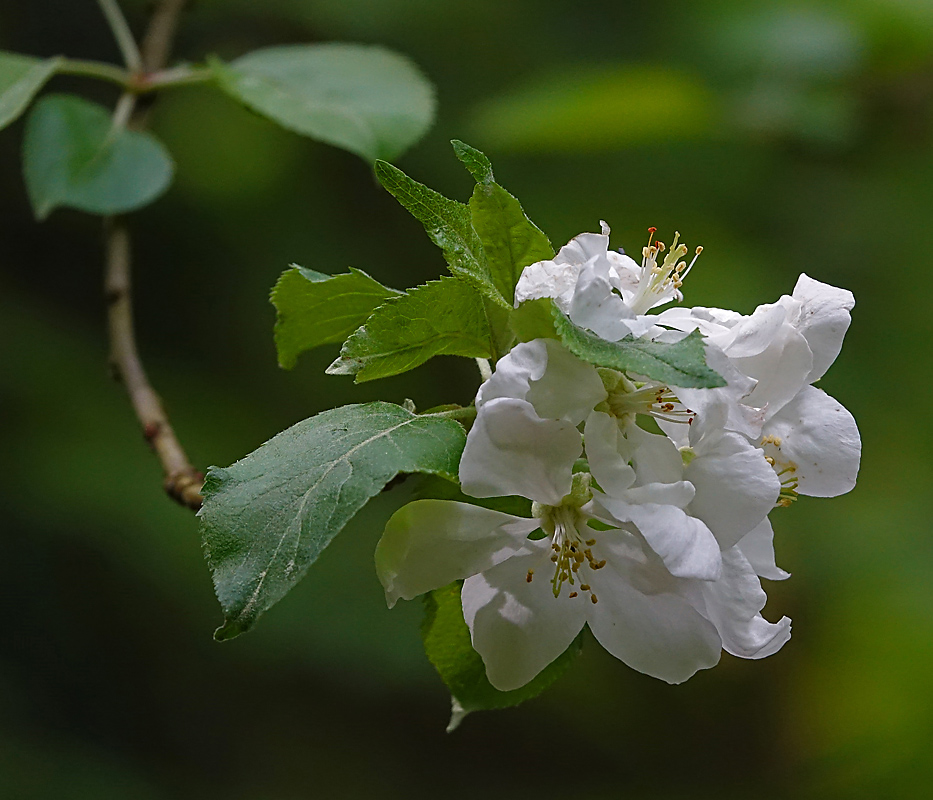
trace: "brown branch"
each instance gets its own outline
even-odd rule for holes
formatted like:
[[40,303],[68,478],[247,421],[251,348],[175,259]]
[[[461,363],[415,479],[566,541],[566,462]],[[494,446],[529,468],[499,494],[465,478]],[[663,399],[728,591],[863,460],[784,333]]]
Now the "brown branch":
[[202,505],[200,490],[204,476],[192,466],[178,440],[163,408],[159,397],[150,384],[137,351],[133,323],[130,270],[131,258],[129,233],[123,220],[117,216],[104,221],[107,243],[105,289],[108,311],[108,323],[110,343],[110,361],[114,376],[124,384],[145,437],[162,464],[165,474],[164,489],[178,503],[196,510]]
[[188,0],[159,0],[155,6],[146,32],[141,45],[141,50],[144,70],[151,73],[161,70],[165,67],[170,56],[179,17]]
[[[105,279],[111,366],[114,376],[124,384],[146,439],[159,459],[165,473],[164,490],[177,502],[194,510],[201,508],[202,500],[200,492],[204,475],[193,467],[178,440],[163,408],[159,397],[149,382],[137,350],[133,321],[131,283],[131,246],[129,232],[124,221],[117,216],[104,219],[106,246]],[[186,0],[160,0],[154,10],[142,47],[144,71],[154,72],[162,69],[169,57],[179,14]],[[133,128],[140,129],[146,125],[145,111],[137,109],[131,124]]]

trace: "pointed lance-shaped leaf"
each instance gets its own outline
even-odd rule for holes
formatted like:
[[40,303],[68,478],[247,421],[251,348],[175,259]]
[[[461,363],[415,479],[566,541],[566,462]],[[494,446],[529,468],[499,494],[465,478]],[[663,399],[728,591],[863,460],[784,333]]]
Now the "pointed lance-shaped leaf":
[[676,386],[694,388],[713,388],[726,385],[721,376],[707,365],[705,349],[701,334],[697,330],[676,343],[665,343],[627,337],[617,342],[609,342],[571,322],[555,305],[553,311],[556,330],[564,346],[578,357],[596,366],[609,368],[644,376],[650,379]]
[[391,297],[405,294],[384,286],[364,272],[351,267],[349,273],[332,276],[294,265],[281,275],[271,294],[271,301],[276,309],[275,340],[280,367],[291,369],[302,352],[329,343],[341,342],[365,321],[374,309]]
[[200,513],[203,545],[226,621],[214,634],[217,639],[229,639],[251,629],[261,614],[281,599],[298,581],[350,519],[399,473],[429,473],[455,480],[466,432],[456,421],[439,417],[419,416],[391,403],[376,402],[335,408],[295,424],[228,468],[210,467],[203,489],[204,503]]
[[342,347],[340,357],[326,370],[330,374],[354,374],[358,382],[400,374],[418,366],[436,355],[454,355],[472,358],[489,358],[493,355],[494,346],[482,296],[469,283],[445,275],[440,279],[412,289],[407,294],[391,298],[373,312],[362,327],[352,334]]
[[412,179],[396,167],[383,161],[377,161],[374,168],[376,176],[385,189],[423,225],[429,237],[442,251],[452,274],[472,284],[486,297],[504,308],[511,309],[511,303],[500,292],[492,279],[481,240],[473,227],[471,211],[465,204],[452,200]]
[[452,143],[457,156],[478,182],[469,203],[472,225],[483,245],[491,278],[502,296],[511,302],[514,298],[515,286],[525,267],[538,261],[549,260],[554,257],[554,251],[547,237],[525,214],[518,200],[495,181],[490,161],[482,152],[454,139]]

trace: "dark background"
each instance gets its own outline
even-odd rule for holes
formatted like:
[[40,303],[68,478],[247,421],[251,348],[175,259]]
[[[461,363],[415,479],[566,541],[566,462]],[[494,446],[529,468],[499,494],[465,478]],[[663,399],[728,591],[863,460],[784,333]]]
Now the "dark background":
[[[22,121],[0,133],[0,511],[3,629],[0,635],[0,796],[15,798],[458,798],[580,795],[589,798],[926,798],[933,778],[933,545],[930,537],[931,369],[930,254],[933,243],[933,5],[929,0],[770,2],[560,2],[549,0],[200,0],[185,17],[176,56],[197,62],[210,52],[229,58],[268,44],[335,40],[383,43],[410,55],[438,86],[438,125],[399,163],[408,173],[453,197],[467,199],[472,183],[446,142],[459,137],[487,151],[502,182],[557,245],[607,219],[615,244],[637,252],[649,224],[706,248],[686,287],[686,302],[750,310],[791,291],[799,272],[855,291],[857,303],[845,349],[821,385],[854,413],[864,436],[863,466],[857,490],[837,500],[806,499],[774,514],[779,564],[795,574],[789,582],[769,585],[768,617],[792,616],[795,636],[779,654],[758,663],[731,658],[675,688],[633,672],[591,643],[567,679],[519,710],[472,715],[454,735],[444,734],[449,699],[420,650],[418,602],[386,610],[370,554],[395,497],[383,497],[337,539],[300,585],[248,635],[221,646],[210,639],[220,617],[192,515],[169,503],[121,388],[107,377],[99,220],[66,210],[39,226],[30,216],[19,166]],[[377,398],[430,404],[470,401],[478,380],[471,362],[439,359],[407,376],[360,386],[322,374],[337,348],[306,355],[292,373],[276,367],[268,291],[289,262],[338,273],[351,264],[400,289],[439,275],[441,255],[356,157],[279,130],[206,87],[166,92],[151,122],[177,160],[177,180],[163,199],[133,218],[139,347],[194,462],[227,465],[297,420],[334,405]],[[1,0],[0,49],[117,61],[117,51],[93,1]],[[56,78],[50,87],[113,103],[115,91],[86,80]],[[126,2],[134,29],[143,27],[145,2]]]

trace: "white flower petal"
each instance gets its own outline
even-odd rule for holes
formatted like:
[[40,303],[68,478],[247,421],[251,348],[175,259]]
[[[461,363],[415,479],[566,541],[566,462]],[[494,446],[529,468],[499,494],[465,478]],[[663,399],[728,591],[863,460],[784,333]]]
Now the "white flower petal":
[[[549,539],[529,543],[521,552],[499,565],[465,581],[461,593],[464,618],[471,632],[473,647],[483,659],[489,681],[497,690],[508,691],[523,686],[568,648],[584,624],[584,598],[570,599],[565,591],[560,597],[554,598],[548,573],[552,565],[548,559]],[[536,569],[533,581],[527,582],[528,569]]]
[[723,549],[731,547],[763,520],[774,506],[780,494],[780,482],[771,465],[766,461],[764,452],[752,446],[738,434],[720,431],[718,435],[711,433],[698,443],[695,457],[686,468],[683,477],[694,485],[697,493],[689,507],[689,513],[704,521],[712,531]]
[[851,321],[850,312],[855,303],[854,296],[850,291],[819,282],[801,273],[793,292],[793,299],[799,301],[800,307],[795,324],[807,341],[813,354],[813,366],[807,383],[813,383],[823,376],[840,352],[845,334]]
[[477,409],[481,410],[486,403],[500,397],[523,399],[531,403],[540,417],[566,420],[576,425],[583,421],[592,408],[606,398],[606,391],[596,370],[593,366],[575,357],[554,339],[537,339],[530,342],[518,344],[497,363],[495,372],[479,389],[476,402]]
[[634,314],[620,295],[615,292],[609,280],[608,265],[602,270],[598,269],[598,265],[591,265],[581,270],[569,308],[568,315],[575,324],[588,329],[607,341],[617,341],[630,334],[632,330],[626,321],[634,320]]
[[537,519],[526,519],[460,502],[440,500],[419,500],[407,504],[390,518],[375,551],[376,572],[385,589],[388,604],[391,609],[399,598],[408,599],[485,570],[502,562],[522,548],[529,534],[540,525]]
[[813,364],[813,357],[805,338],[790,325],[784,325],[778,335],[765,351],[754,357],[733,359],[736,366],[743,372],[759,381],[744,402],[751,406],[766,409],[766,419],[776,413],[805,386]]
[[730,358],[743,358],[756,356],[764,352],[771,344],[779,333],[786,320],[786,311],[780,303],[760,305],[751,316],[743,318],[725,333],[713,335],[711,341],[724,350]]
[[497,398],[486,403],[480,410],[468,436],[460,464],[459,473],[463,491],[474,497],[518,495],[549,505],[557,505],[570,490],[573,464],[582,452],[581,435],[570,422],[539,418],[531,404],[523,400],[508,398]]
[[668,437],[651,433],[633,423],[625,426],[624,435],[619,441],[619,449],[624,459],[632,462],[637,475],[637,484],[642,485],[653,483],[673,483],[682,480],[683,468],[682,457],[676,446]]
[[544,344],[547,355],[547,369],[541,377],[532,381],[526,397],[540,417],[565,420],[575,425],[583,422],[594,407],[607,398],[607,393],[596,369],[590,364],[576,357],[554,339],[543,339]]
[[807,386],[775,416],[767,424],[762,432],[780,438],[780,459],[794,463],[799,481],[798,491],[802,494],[821,497],[833,497],[850,491],[855,484],[859,466],[861,447],[860,437],[854,418],[842,405],[817,387]]
[[625,461],[619,453],[618,441],[621,435],[615,418],[601,412],[593,412],[587,419],[584,431],[584,439],[586,455],[593,476],[604,491],[611,495],[616,495],[628,489],[635,482],[635,471]]
[[582,265],[575,265],[550,261],[541,261],[525,267],[516,285],[514,300],[515,307],[526,301],[543,298],[553,298],[558,306],[566,313],[572,298],[578,275]]
[[[605,569],[598,572],[599,582],[593,586],[599,602],[587,604],[587,621],[594,635],[606,650],[634,669],[672,684],[684,682],[699,670],[711,667],[718,663],[721,653],[721,641],[713,625],[699,613],[682,597],[675,593],[677,584],[658,562],[642,561],[620,557],[614,552]],[[616,535],[606,531],[603,536]]]
[[[764,419],[763,412],[748,405],[744,402],[755,387],[756,382],[740,372],[720,348],[707,342],[705,349],[707,364],[726,381],[727,386],[711,389],[703,389],[672,387],[681,403],[697,414],[697,419],[694,424],[703,424],[704,417],[720,413],[714,409],[718,406],[726,409],[726,419],[722,424],[726,429],[738,432],[750,438],[758,439]],[[680,444],[686,432],[674,439]],[[666,424],[663,428],[670,434],[670,428]]]
[[670,573],[675,577],[714,580],[719,577],[721,570],[720,548],[714,536],[703,522],[687,514],[677,506],[648,503],[640,504],[631,503],[594,492],[594,501],[620,523],[632,522],[641,533],[652,550],[659,556]]
[[769,519],[765,518],[762,522],[740,540],[737,546],[760,577],[772,580],[783,580],[790,577],[790,573],[780,568],[776,564],[773,542],[773,530]]
[[722,639],[724,649],[731,654],[744,658],[757,659],[771,655],[779,650],[790,638],[790,618],[784,617],[777,623],[770,623],[759,614],[768,599],[753,568],[737,547],[733,547],[723,552],[723,574],[719,581],[697,584],[703,596],[706,614],[716,627]]

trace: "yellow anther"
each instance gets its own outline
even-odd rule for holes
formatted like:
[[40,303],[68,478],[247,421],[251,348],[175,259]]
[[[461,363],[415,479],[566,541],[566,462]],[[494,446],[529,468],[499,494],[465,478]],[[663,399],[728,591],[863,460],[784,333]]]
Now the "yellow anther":
[[590,598],[592,603],[595,604],[598,602],[598,598],[595,594],[591,594]]
[[584,591],[590,591],[590,585],[586,584],[581,584],[580,588]]

